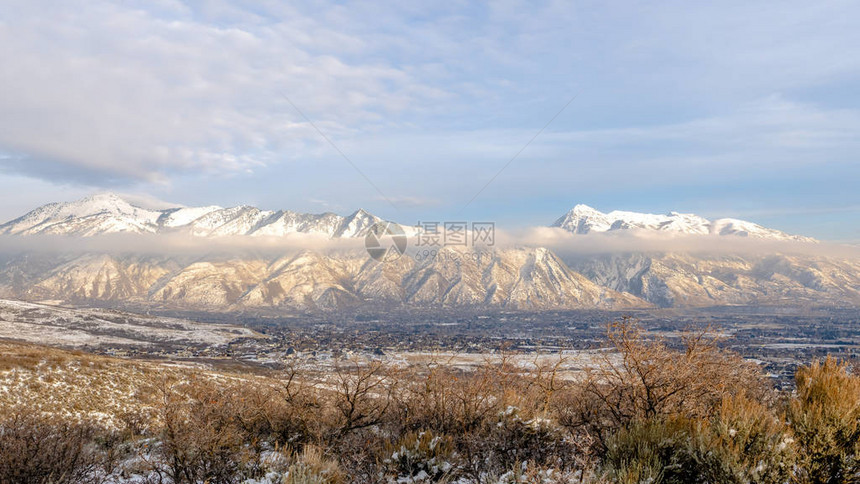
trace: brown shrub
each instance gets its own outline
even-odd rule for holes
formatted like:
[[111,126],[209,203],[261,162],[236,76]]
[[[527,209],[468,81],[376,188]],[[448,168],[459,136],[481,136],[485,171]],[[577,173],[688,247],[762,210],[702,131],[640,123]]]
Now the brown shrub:
[[789,403],[788,417],[799,448],[799,470],[798,481],[804,483],[860,483],[860,376],[850,373],[846,364],[828,356],[824,361],[815,361],[809,366],[800,368],[796,374],[797,394]]
[[795,461],[794,441],[784,419],[770,408],[741,394],[726,397],[713,417],[696,428],[695,455],[699,472],[706,481],[745,484],[782,484],[790,481]]
[[[537,372],[518,366],[511,354],[503,353],[495,359],[487,359],[474,371],[461,371],[446,362],[432,361],[427,365],[410,368],[401,378],[400,388],[395,397],[396,409],[386,427],[394,436],[431,435],[443,439],[450,439],[451,449],[450,461],[454,464],[452,478],[463,475],[484,479],[488,476],[502,473],[516,463],[532,461],[542,465],[562,461],[573,463],[573,459],[565,458],[570,450],[563,437],[544,410],[547,396],[562,388],[558,382],[550,383],[544,380],[552,371]],[[422,453],[420,444],[413,452]]]
[[398,379],[395,369],[378,360],[343,360],[335,363],[334,371],[330,382],[332,387],[328,395],[328,403],[334,411],[333,418],[339,435],[345,435],[353,431],[378,425],[382,423],[392,405]]
[[692,482],[738,484],[782,484],[790,482],[794,468],[794,451],[786,425],[766,407],[742,396],[726,398],[715,415],[705,420],[692,420],[681,417],[655,418],[636,422],[607,438],[607,449],[603,464],[603,475],[609,482],[628,483],[648,482],[682,484]]
[[98,430],[87,425],[71,423],[58,417],[45,417],[18,408],[0,422],[0,482],[16,483],[53,484],[95,482],[95,473],[100,465],[100,457],[92,441]]
[[254,446],[246,445],[248,435],[244,433],[238,417],[242,409],[241,398],[236,392],[237,388],[230,385],[213,385],[211,381],[192,378],[186,382],[165,381],[159,391],[161,400],[158,410],[161,423],[160,444],[156,449],[156,458],[151,462],[153,472],[175,484],[186,483],[233,483],[244,477],[254,475],[258,470]]
[[771,401],[772,393],[758,367],[737,355],[720,349],[706,332],[685,335],[683,351],[671,350],[660,339],[648,341],[634,320],[625,319],[610,325],[607,337],[617,353],[604,353],[596,367],[587,371],[585,377],[575,385],[565,397],[556,402],[556,411],[562,424],[575,432],[582,431],[596,440],[598,450],[605,448],[606,437],[617,430],[627,428],[636,422],[673,417],[682,417],[688,419],[704,419],[713,414],[724,398],[733,394],[745,393],[761,401]]

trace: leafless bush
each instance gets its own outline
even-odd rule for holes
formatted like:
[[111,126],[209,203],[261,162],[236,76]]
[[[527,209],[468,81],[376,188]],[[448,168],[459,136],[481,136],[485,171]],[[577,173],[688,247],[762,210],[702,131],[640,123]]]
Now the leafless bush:
[[281,445],[287,445],[297,448],[315,439],[322,433],[321,428],[325,425],[322,416],[323,411],[317,387],[311,383],[311,377],[301,371],[297,364],[288,364],[285,369],[278,374],[274,386],[264,390],[266,403],[257,405],[269,425],[275,441]]
[[246,435],[242,431],[238,416],[241,411],[241,398],[235,393],[236,387],[214,385],[210,382],[192,379],[187,382],[177,382],[165,381],[160,390],[161,403],[158,409],[162,427],[160,438],[152,464],[152,470],[163,480],[173,484],[222,483],[236,483],[247,474],[254,472],[256,460],[252,446],[246,445]]
[[401,378],[400,390],[396,395],[396,409],[389,427],[394,435],[432,435],[436,438],[450,440],[452,451],[449,461],[453,463],[452,478],[465,474],[475,479],[485,479],[489,476],[503,473],[514,464],[529,460],[542,464],[561,461],[575,462],[565,457],[569,450],[564,441],[564,435],[552,421],[546,411],[546,400],[563,387],[558,380],[551,382],[553,369],[541,367],[539,372],[518,365],[511,354],[504,352],[487,359],[475,371],[460,371],[445,361],[433,360],[428,364],[410,368]]
[[486,420],[482,426],[467,433],[456,434],[454,438],[467,475],[479,483],[488,476],[501,474],[523,463],[528,462],[541,467],[552,467],[566,470],[571,468],[576,462],[573,456],[574,449],[566,438],[565,433],[554,422],[538,417],[525,418],[516,407],[508,407],[493,418]]
[[58,484],[95,482],[95,475],[100,466],[100,456],[95,447],[93,440],[98,430],[90,426],[66,421],[58,417],[45,417],[26,410],[17,409],[0,422],[0,482],[10,483]]
[[616,352],[604,354],[596,368],[588,370],[586,375],[556,407],[561,423],[574,431],[583,431],[597,440],[599,450],[605,447],[606,437],[620,429],[624,429],[638,422],[669,417],[704,418],[712,414],[726,396],[743,393],[762,400],[769,400],[770,391],[759,368],[736,355],[720,349],[705,331],[684,335],[684,351],[671,350],[661,340],[648,340],[634,321],[627,319],[609,325],[608,338]]
[[339,435],[345,435],[353,431],[381,424],[393,402],[393,397],[398,380],[395,369],[378,360],[344,360],[336,362],[331,380],[332,390],[329,395],[330,403],[334,409]]

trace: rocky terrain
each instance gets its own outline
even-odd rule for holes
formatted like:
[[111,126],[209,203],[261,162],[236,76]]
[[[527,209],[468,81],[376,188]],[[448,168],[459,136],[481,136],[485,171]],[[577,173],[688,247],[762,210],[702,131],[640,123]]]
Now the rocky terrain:
[[8,257],[0,267],[0,293],[3,297],[30,300],[60,300],[78,303],[96,301],[120,306],[133,303],[172,308],[189,308],[220,311],[254,308],[316,310],[330,310],[365,304],[433,307],[486,306],[520,309],[613,309],[659,307],[692,307],[726,305],[815,305],[860,306],[860,261],[804,255],[697,255],[677,253],[657,254],[635,253],[569,257],[564,261],[550,250],[539,248],[508,248],[482,252],[445,248],[435,258],[418,261],[406,255],[394,262],[381,263],[371,259],[362,251],[317,252],[306,250],[278,257],[187,257],[87,254],[55,260],[29,256]]
[[682,253],[630,253],[598,255],[570,258],[569,265],[596,284],[638,297],[658,307],[686,307],[732,305],[779,305],[790,306],[811,305],[860,306],[860,260],[806,255],[709,255]]
[[598,285],[571,269],[549,250],[538,248],[511,248],[480,253],[445,249],[436,258],[419,261],[405,255],[396,262],[382,263],[370,259],[364,251],[343,251],[336,253],[305,251],[277,258],[250,257],[195,259],[127,255],[86,254],[53,264],[25,256],[7,260],[0,269],[3,283],[0,290],[7,297],[33,300],[98,301],[118,304],[147,303],[163,307],[227,310],[250,308],[334,309],[365,303],[382,304],[412,304],[420,306],[457,306],[488,305],[515,308],[624,308],[648,306],[642,299]]

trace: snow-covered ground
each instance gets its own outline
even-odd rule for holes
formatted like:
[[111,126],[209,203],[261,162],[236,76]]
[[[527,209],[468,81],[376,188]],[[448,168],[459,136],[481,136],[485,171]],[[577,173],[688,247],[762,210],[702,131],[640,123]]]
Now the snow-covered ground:
[[76,309],[45,304],[0,299],[0,337],[40,344],[71,347],[93,347],[107,345],[123,345],[145,347],[165,343],[214,346],[226,344],[238,338],[256,336],[253,331],[237,326],[218,324],[210,324],[174,318],[148,316],[103,309]]

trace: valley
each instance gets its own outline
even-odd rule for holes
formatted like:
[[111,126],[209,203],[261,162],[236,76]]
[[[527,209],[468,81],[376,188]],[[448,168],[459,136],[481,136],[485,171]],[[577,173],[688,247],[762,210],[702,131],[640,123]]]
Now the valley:
[[490,355],[511,354],[529,361],[536,356],[578,358],[605,349],[607,327],[611,322],[629,318],[638,321],[648,338],[663,340],[669,347],[681,347],[684,334],[706,330],[716,335],[719,345],[763,366],[777,386],[790,384],[797,366],[830,354],[848,361],[860,361],[860,310],[849,308],[718,307],[691,309],[657,309],[618,311],[584,310],[541,311],[444,309],[418,310],[400,307],[370,308],[332,313],[311,312],[287,317],[246,313],[182,311],[155,311],[148,315],[97,308],[78,308],[0,300],[0,339],[85,350],[91,353],[133,359],[160,360],[213,368],[280,369],[294,361],[323,368],[344,358],[370,358],[396,362],[428,355],[443,355],[475,363]]

